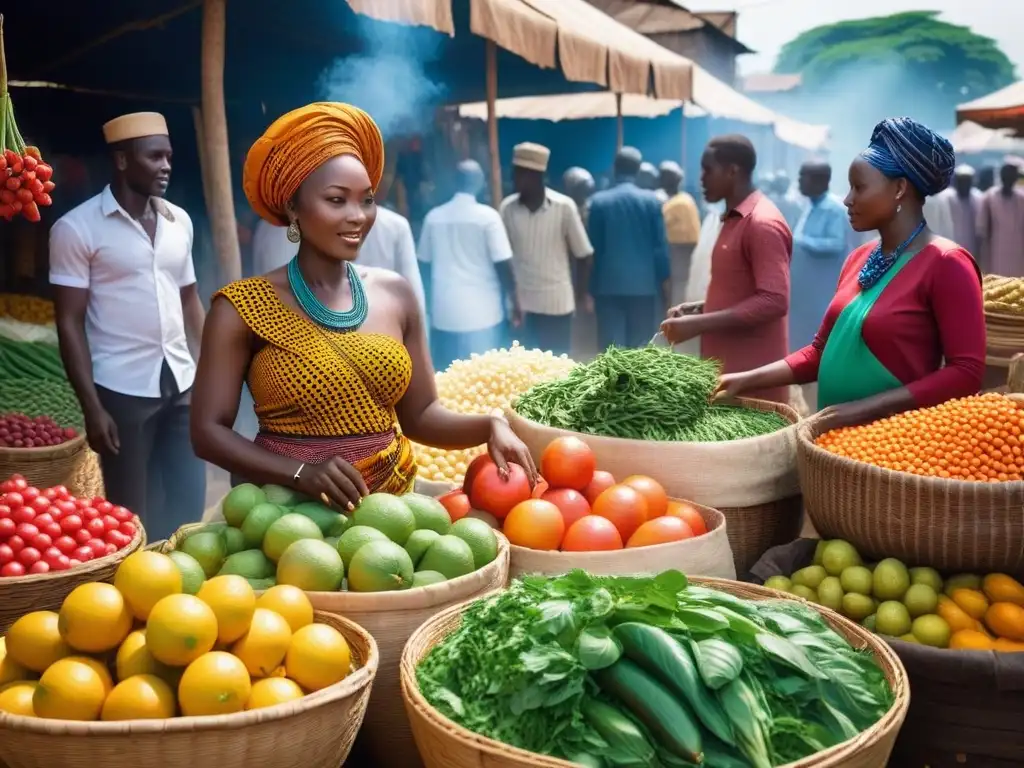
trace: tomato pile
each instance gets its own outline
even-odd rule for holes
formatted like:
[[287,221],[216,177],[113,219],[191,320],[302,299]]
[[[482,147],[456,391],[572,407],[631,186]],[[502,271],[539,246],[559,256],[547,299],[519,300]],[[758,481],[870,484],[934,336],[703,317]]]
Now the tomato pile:
[[49,416],[38,416],[33,418],[20,414],[0,414],[0,447],[23,448],[33,448],[59,445],[77,437],[77,431],[70,427],[65,428],[60,426]]
[[83,499],[73,497],[63,485],[41,490],[29,485],[24,476],[14,475],[0,486],[0,577],[12,577],[66,570],[91,560],[111,554],[129,545],[138,531],[132,512],[101,498]]
[[584,441],[574,437],[563,437],[550,442],[541,456],[540,471],[543,479],[532,489],[526,472],[519,465],[509,464],[507,479],[503,479],[493,461],[487,455],[476,458],[467,470],[463,487],[440,498],[453,520],[470,515],[482,517],[501,529],[511,544],[533,549],[581,552],[615,550],[668,543],[707,534],[707,524],[699,510],[688,503],[669,499],[663,487],[651,477],[636,474],[619,482],[608,472],[597,469],[595,455]]
[[55,187],[52,177],[53,171],[52,167],[43,161],[38,148],[27,146],[22,154],[12,149],[6,148],[0,156],[0,181],[4,182],[0,188],[0,216],[9,221],[19,214],[29,221],[36,222],[41,220],[40,208],[52,205],[51,193]]

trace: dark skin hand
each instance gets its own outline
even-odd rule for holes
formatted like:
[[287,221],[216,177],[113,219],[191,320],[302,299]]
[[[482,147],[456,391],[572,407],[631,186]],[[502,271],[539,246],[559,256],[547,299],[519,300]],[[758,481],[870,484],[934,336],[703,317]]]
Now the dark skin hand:
[[[192,402],[191,427],[193,445],[198,456],[254,482],[282,484],[317,499],[323,494],[337,506],[353,509],[368,490],[359,471],[337,456],[319,465],[306,464],[297,480],[293,478],[301,462],[266,451],[233,431],[241,390],[252,359],[261,345],[229,301],[219,297],[214,302],[206,323]],[[360,333],[386,335],[404,344],[412,360],[413,372],[409,387],[395,409],[404,434],[416,442],[456,450],[486,443],[501,473],[507,473],[508,462],[521,464],[533,481],[538,474],[528,450],[502,418],[454,414],[438,402],[423,320],[412,289],[402,277],[385,270],[357,266],[366,294],[369,313]],[[297,219],[303,235],[298,258],[304,277],[320,301],[334,310],[346,310],[353,304],[344,262],[353,260],[377,213],[365,168],[354,157],[344,156],[329,160],[306,179],[289,213]],[[288,285],[286,267],[265,275],[286,307],[305,317]]]

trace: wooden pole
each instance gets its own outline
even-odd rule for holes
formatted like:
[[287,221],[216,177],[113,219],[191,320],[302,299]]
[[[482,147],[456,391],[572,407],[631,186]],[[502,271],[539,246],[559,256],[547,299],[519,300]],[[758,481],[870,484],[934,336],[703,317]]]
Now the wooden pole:
[[203,149],[207,161],[209,184],[208,210],[214,246],[219,264],[219,277],[223,285],[241,278],[241,260],[234,206],[224,89],[226,14],[226,0],[204,0],[202,29],[201,74]]
[[616,151],[621,150],[624,146],[624,121],[622,107],[622,101],[623,97],[621,93],[616,93]]
[[204,201],[209,211],[211,207],[213,194],[211,189],[209,159],[207,156],[204,135],[202,112],[199,107],[193,105],[191,109],[196,137]]
[[491,191],[492,203],[495,208],[499,208],[502,198],[502,191],[501,164],[498,129],[498,117],[496,113],[496,104],[498,87],[497,58],[497,46],[492,40],[486,40],[486,89],[488,140],[491,163]]

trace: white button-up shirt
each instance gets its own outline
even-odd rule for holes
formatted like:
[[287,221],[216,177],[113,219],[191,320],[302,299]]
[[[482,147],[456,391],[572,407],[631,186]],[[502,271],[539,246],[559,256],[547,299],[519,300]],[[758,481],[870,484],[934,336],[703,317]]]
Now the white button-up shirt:
[[197,282],[192,259],[193,225],[186,211],[164,200],[153,199],[158,213],[155,240],[118,204],[109,187],[64,215],[53,226],[50,233],[50,283],[90,291],[85,323],[96,385],[125,395],[157,398],[161,396],[160,380],[163,363],[167,362],[182,393],[192,386],[196,366],[188,348],[179,289]]
[[450,201],[431,210],[425,218],[420,238],[418,256],[421,261],[432,264],[431,327],[447,332],[469,332],[491,328],[502,322],[505,316],[501,286],[495,265],[512,258],[512,250],[500,214],[492,208],[478,202],[473,195],[458,192]]
[[547,189],[545,199],[540,208],[533,212],[520,202],[518,193],[503,200],[499,209],[513,249],[513,267],[520,306],[524,312],[547,315],[565,315],[574,312],[575,306],[570,257],[585,258],[593,254],[593,249],[585,230],[576,205],[572,199],[553,190]]
[[[417,261],[415,243],[408,220],[396,212],[378,205],[376,221],[362,244],[356,260],[357,264],[390,270],[404,277],[410,283],[421,312],[425,312],[425,299],[422,279]],[[287,264],[296,255],[299,245],[287,240],[287,229],[262,220],[257,223],[253,239],[253,262],[255,274],[262,275]]]

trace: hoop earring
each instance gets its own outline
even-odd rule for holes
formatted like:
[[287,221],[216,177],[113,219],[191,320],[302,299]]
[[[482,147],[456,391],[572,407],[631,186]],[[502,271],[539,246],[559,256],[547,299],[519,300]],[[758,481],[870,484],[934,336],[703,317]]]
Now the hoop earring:
[[287,231],[287,239],[293,243],[299,243],[301,239],[301,233],[298,225],[297,220],[292,220],[288,226]]

